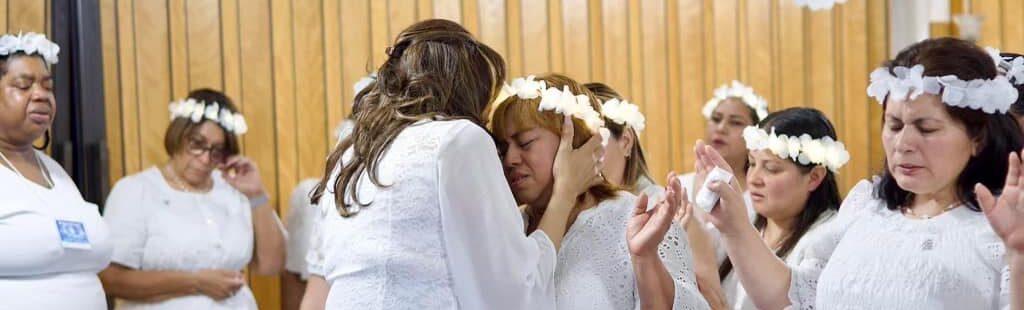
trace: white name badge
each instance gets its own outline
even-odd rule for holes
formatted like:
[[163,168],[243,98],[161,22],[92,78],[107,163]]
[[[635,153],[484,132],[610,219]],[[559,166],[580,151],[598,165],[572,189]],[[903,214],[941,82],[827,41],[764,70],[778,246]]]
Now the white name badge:
[[63,220],[58,219],[56,222],[58,232],[61,239],[62,246],[65,248],[82,249],[91,249],[91,248],[86,231],[82,222]]

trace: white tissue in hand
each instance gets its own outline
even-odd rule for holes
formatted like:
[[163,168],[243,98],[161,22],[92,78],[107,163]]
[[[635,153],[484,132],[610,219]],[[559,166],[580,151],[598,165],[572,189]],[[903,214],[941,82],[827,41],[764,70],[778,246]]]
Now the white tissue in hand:
[[725,170],[719,167],[715,167],[706,178],[696,197],[695,204],[706,212],[711,212],[719,200],[719,195],[708,188],[713,182],[729,183],[732,178],[732,174]]

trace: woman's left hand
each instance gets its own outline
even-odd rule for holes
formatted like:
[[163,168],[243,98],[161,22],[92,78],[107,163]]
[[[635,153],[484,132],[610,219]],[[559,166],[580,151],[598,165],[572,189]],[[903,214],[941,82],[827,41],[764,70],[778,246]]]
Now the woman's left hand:
[[988,188],[981,184],[976,185],[975,190],[978,200],[993,230],[1003,241],[1009,251],[1018,255],[1024,255],[1024,173],[1022,173],[1022,158],[1014,151],[1008,158],[1009,168],[1001,195],[997,198],[990,192]]
[[258,196],[266,193],[256,164],[249,158],[240,155],[236,155],[229,158],[221,168],[224,179],[232,186],[250,198]]
[[647,211],[648,199],[647,194],[642,194],[636,202],[633,215],[627,225],[627,242],[631,255],[639,257],[653,257],[657,255],[657,250],[673,221],[673,217],[678,211],[682,203],[682,188],[674,173],[670,173],[668,179],[669,186],[666,188],[665,195],[653,209]]

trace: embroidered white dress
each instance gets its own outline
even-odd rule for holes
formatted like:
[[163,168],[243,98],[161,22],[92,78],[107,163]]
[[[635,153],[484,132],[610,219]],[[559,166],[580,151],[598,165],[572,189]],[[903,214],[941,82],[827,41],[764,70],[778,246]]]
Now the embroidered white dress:
[[[97,206],[84,200],[73,181],[60,165],[42,153],[37,151],[53,182],[53,188],[47,189],[26,179],[5,167],[0,167],[0,212],[0,300],[0,309],[106,309],[106,300],[97,273],[109,265],[112,249],[108,228],[100,216]],[[57,221],[81,222],[89,247],[64,247],[57,228]]]
[[[806,249],[817,236],[821,234],[821,227],[836,217],[836,211],[828,210],[821,214],[818,219],[797,243],[787,256],[783,258],[784,262],[790,266],[796,266],[803,260]],[[741,310],[755,310],[757,309],[738,280],[738,277],[735,272],[730,272],[722,282],[722,289],[728,303],[733,309]]]
[[[558,263],[555,274],[557,309],[586,309],[590,310],[609,309],[640,309],[639,299],[633,266],[626,239],[626,226],[631,217],[636,197],[627,192],[619,192],[619,196],[604,201],[592,208],[582,211],[563,239],[558,255]],[[659,255],[675,284],[673,309],[710,309],[697,287],[693,267],[691,250],[685,235],[678,226],[673,224],[659,248]]]
[[[104,217],[111,229],[114,252],[112,262],[135,270],[191,272],[213,269],[232,271],[242,271],[250,262],[254,246],[251,212],[251,208],[246,197],[227,183],[218,171],[213,172],[214,185],[211,191],[201,194],[178,191],[171,188],[162,175],[158,167],[152,167],[137,174],[126,177],[117,183],[108,197]],[[248,286],[244,286],[231,297],[218,301],[201,294],[184,296],[153,303],[122,301],[119,309],[257,309],[255,300]]]
[[[540,231],[527,236],[513,197],[505,179],[493,140],[484,129],[466,120],[449,121],[422,121],[403,130],[380,159],[379,176],[382,184],[391,186],[377,188],[364,173],[355,187],[364,206],[354,215],[343,219],[335,210],[334,196],[347,193],[329,193],[319,202],[325,216],[314,234],[314,242],[309,255],[310,273],[323,276],[330,286],[326,307],[332,309],[552,309],[554,305],[554,288],[555,250],[549,238]],[[346,163],[353,155],[350,149],[341,161]],[[327,184],[333,184],[337,169]]]
[[1002,241],[995,235],[983,214],[961,207],[927,220],[909,219],[897,211],[887,209],[883,200],[873,197],[873,184],[862,180],[851,192],[843,204],[836,219],[822,227],[823,231],[810,245],[798,267],[793,268],[789,296],[793,309],[1009,309],[1009,268],[1005,260],[1006,252]]
[[286,217],[286,227],[288,234],[285,269],[289,272],[297,274],[304,280],[308,278],[308,267],[306,260],[311,242],[313,228],[322,217],[322,213],[320,209],[310,203],[310,193],[315,187],[319,179],[309,179],[300,183],[292,193]]

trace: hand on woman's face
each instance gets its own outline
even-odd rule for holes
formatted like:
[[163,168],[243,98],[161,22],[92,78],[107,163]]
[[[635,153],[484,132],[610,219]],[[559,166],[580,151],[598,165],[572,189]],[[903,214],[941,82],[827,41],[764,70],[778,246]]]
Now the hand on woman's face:
[[[711,117],[707,122],[706,133],[706,143],[711,146],[727,160],[732,160],[746,156],[746,146],[742,136],[742,132],[746,127],[754,124],[754,120],[751,117],[750,108],[740,101],[734,98],[730,98],[722,101],[714,110]],[[739,169],[743,167],[732,167],[735,169]]]
[[46,64],[40,57],[30,56],[15,56],[8,59],[6,65],[7,72],[0,79],[0,89],[2,93],[0,104],[0,137],[4,138],[9,143],[30,143],[43,135],[52,124],[56,113],[55,101],[52,89],[53,85],[52,77]]
[[[553,185],[553,179],[552,168],[560,140],[558,135],[542,128],[535,128],[519,132],[507,137],[499,137],[507,146],[502,158],[506,179],[516,199],[518,204],[533,204],[537,203],[546,204],[550,197]],[[511,128],[505,132],[512,132]]]
[[936,193],[955,185],[959,176],[978,146],[969,136],[964,125],[951,117],[938,96],[927,94],[923,94],[914,100],[904,101],[889,99],[885,111],[882,138],[887,161],[887,168],[901,188],[910,192],[920,194]]
[[224,129],[210,121],[205,121],[194,129],[190,136],[186,136],[181,149],[172,159],[179,170],[179,174],[188,182],[192,184],[200,184],[210,177],[213,170],[221,166],[227,158],[225,143],[226,139]]

